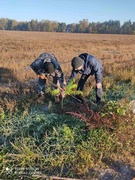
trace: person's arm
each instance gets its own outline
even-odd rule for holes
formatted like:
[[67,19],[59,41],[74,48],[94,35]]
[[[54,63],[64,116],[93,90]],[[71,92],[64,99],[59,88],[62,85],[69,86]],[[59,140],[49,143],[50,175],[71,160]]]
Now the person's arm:
[[98,86],[99,83],[99,89],[101,85],[100,85],[102,82],[102,65],[100,61],[96,59],[93,59],[93,68],[95,72],[95,78],[97,86]]
[[37,59],[33,61],[30,65],[30,66],[34,72],[38,75],[40,75],[42,73],[42,69],[43,61],[39,59]]
[[97,69],[95,72],[95,77],[96,83],[101,83],[102,81],[102,69]]
[[75,78],[77,73],[79,72],[72,69],[71,74],[69,78],[68,83]]
[[59,64],[58,65],[56,71],[55,69],[55,74],[57,78],[57,82],[58,80],[60,84],[60,87],[64,88],[65,86],[64,73],[63,73],[61,68]]

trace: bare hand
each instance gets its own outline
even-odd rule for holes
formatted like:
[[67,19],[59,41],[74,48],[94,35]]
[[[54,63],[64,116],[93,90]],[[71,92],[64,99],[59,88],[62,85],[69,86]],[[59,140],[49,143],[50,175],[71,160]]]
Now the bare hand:
[[62,91],[61,93],[61,97],[64,98],[65,96],[65,91]]
[[102,84],[101,83],[97,83],[96,86],[99,90],[102,86]]

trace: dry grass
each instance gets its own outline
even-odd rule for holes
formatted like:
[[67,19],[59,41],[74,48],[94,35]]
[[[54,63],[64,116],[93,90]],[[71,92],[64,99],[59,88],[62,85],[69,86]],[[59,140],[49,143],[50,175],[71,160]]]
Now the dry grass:
[[[32,78],[32,84],[34,78],[36,82],[37,77],[29,67],[32,61],[39,56],[42,52],[50,52],[55,54],[59,61],[61,65],[67,79],[70,75],[71,68],[70,63],[71,59],[75,56],[77,56],[81,53],[86,52],[93,55],[98,58],[102,62],[104,69],[104,75],[103,84],[105,90],[109,88],[112,84],[114,80],[121,80],[126,81],[130,80],[134,85],[135,79],[134,77],[135,73],[135,36],[131,35],[105,35],[83,34],[61,33],[35,32],[28,32],[6,31],[0,31],[0,62],[1,66],[0,73],[0,83],[1,91],[7,95],[6,97],[10,98],[7,94],[11,93],[11,96],[17,94],[23,95],[28,94],[29,91],[33,91],[31,81]],[[91,89],[94,85],[94,78],[93,78],[87,82],[86,92],[85,90],[87,96],[91,90],[87,86],[91,86]],[[109,79],[105,78],[109,77]]]
[[[135,36],[129,35],[105,35],[83,34],[59,33],[34,32],[22,32],[4,31],[0,31],[0,61],[2,66],[6,68],[13,69],[17,72],[17,78],[21,79],[27,79],[30,75],[27,78],[27,73],[22,69],[27,66],[37,57],[43,52],[51,52],[55,54],[58,59],[61,63],[61,64],[65,62],[70,62],[73,57],[79,55],[80,53],[87,52],[95,56],[99,59],[106,65],[110,65],[115,63],[119,64],[124,63],[128,63],[127,64],[131,61],[135,60]],[[70,64],[63,65],[63,69],[66,73],[70,68]],[[18,71],[22,73],[23,77],[18,75]]]

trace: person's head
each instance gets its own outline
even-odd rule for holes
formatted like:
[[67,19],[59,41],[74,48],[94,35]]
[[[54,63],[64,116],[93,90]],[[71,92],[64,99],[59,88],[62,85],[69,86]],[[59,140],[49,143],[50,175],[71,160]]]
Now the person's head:
[[53,73],[55,70],[54,64],[50,62],[46,62],[43,66],[44,71],[49,74]]
[[71,62],[71,66],[72,66],[74,70],[81,70],[83,66],[84,60],[82,58],[78,57],[74,57]]

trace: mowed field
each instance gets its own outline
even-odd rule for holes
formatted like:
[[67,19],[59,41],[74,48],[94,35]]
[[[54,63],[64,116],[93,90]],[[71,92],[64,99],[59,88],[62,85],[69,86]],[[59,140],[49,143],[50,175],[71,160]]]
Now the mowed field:
[[[54,54],[57,58],[60,63],[67,80],[69,78],[71,71],[71,60],[74,56],[78,56],[81,52],[82,53],[86,52],[96,57],[102,62],[104,70],[103,73],[103,79],[104,91],[106,91],[112,84],[114,80],[126,81],[129,80],[133,83],[135,82],[134,74],[135,74],[135,35],[119,35],[97,34],[99,35],[91,34],[83,34],[61,33],[35,32],[28,32],[6,31],[0,31],[0,85],[2,94],[1,95],[3,100],[6,96],[7,102],[10,97],[10,102],[8,106],[10,106],[14,100],[12,97],[23,93],[23,95],[28,94],[32,86],[29,82],[37,79],[37,78],[33,71],[29,67],[32,61],[38,57],[41,53],[45,52],[49,52]],[[109,81],[107,77],[111,77]],[[5,108],[9,108],[6,104]],[[89,88],[88,91],[86,94],[89,94]],[[19,90],[18,85],[20,88]]]
[[35,32],[26,32],[4,31],[0,31],[0,59],[1,67],[6,68],[13,69],[15,72],[15,76],[20,80],[25,80],[31,77],[30,73],[24,71],[25,67],[29,66],[29,64],[43,52],[49,52],[54,53],[57,58],[61,64],[64,72],[68,73],[71,68],[70,66],[70,62],[73,57],[85,52],[93,55],[102,61],[103,65],[107,67],[111,64],[117,63],[118,64],[124,66],[124,64],[128,65],[135,60],[135,35],[115,35],[101,34],[97,35],[93,34],[83,34],[61,33]]

